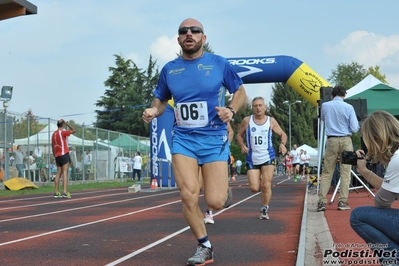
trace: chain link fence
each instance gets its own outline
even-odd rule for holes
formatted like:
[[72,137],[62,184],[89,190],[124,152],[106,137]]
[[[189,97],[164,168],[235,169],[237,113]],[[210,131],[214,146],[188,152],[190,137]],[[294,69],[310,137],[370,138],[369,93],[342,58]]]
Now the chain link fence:
[[[132,173],[131,158],[139,151],[143,159],[143,176],[149,176],[148,170],[150,149],[150,141],[148,137],[144,137],[107,130],[94,127],[78,126],[74,126],[77,132],[68,138],[68,145],[71,150],[76,150],[76,165],[70,167],[69,180],[103,180],[130,177]],[[56,168],[51,143],[51,135],[57,128],[56,124],[57,120],[37,117],[31,118],[25,114],[9,112],[5,108],[0,114],[0,146],[2,162],[1,163],[5,181],[10,178],[19,176],[15,163],[14,153],[18,145],[21,146],[24,156],[24,164],[23,177],[24,177],[36,182],[50,182],[55,178]],[[84,163],[85,159],[85,154],[90,154],[92,159],[89,163]],[[38,132],[33,134],[31,131]]]

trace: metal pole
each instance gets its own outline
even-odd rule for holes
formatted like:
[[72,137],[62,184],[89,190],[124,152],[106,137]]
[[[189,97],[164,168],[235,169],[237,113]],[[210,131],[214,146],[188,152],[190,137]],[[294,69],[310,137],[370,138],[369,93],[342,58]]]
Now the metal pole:
[[95,168],[92,170],[96,169],[96,171],[93,171],[94,178],[96,181],[98,177],[97,176],[97,163],[99,154],[98,151],[98,128],[96,128],[96,134],[95,132],[96,138],[96,143],[95,152],[96,156],[94,161],[93,164],[94,164],[93,168]]
[[52,161],[51,159],[54,154],[52,152],[51,134],[53,132],[50,132],[50,124],[51,122],[49,117],[48,120],[48,133],[47,131],[48,137],[48,144],[47,142],[48,148],[47,165],[48,166],[46,172],[47,170],[48,178],[47,182],[51,182],[51,165]]
[[3,102],[4,110],[4,152],[4,179],[7,180],[9,179],[9,157],[7,147],[7,133],[6,129],[7,119],[7,102],[5,101]]
[[283,104],[287,104],[289,107],[289,148],[291,151],[292,147],[291,138],[292,137],[291,126],[292,122],[291,124],[291,107],[292,105],[298,103],[302,103],[300,102],[302,101],[298,100],[296,101],[292,103],[291,103],[288,101],[284,101]]
[[29,159],[30,153],[30,119],[31,115],[29,112],[27,117],[28,133],[28,145],[27,162],[27,170],[28,168],[27,174],[28,180],[32,181],[31,177],[30,164],[30,157]]
[[87,181],[89,178],[89,174],[87,173],[88,169],[86,169],[85,160],[84,162],[85,154],[84,137],[84,135],[85,129],[83,124],[82,129],[82,155],[81,159],[82,158],[83,165],[82,169],[83,167],[82,176],[82,180],[86,180],[86,173],[88,174]]

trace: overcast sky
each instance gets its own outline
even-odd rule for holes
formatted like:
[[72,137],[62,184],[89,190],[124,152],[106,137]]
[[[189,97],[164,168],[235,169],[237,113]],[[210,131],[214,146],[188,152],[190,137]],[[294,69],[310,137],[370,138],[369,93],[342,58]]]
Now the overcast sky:
[[[95,121],[95,104],[105,92],[104,81],[111,75],[107,68],[115,66],[115,54],[131,59],[141,68],[146,68],[151,54],[161,67],[180,51],[176,40],[179,23],[190,16],[203,22],[207,39],[215,53],[227,57],[265,56],[284,55],[293,56],[304,62],[326,80],[338,64],[356,62],[366,67],[379,65],[381,73],[386,74],[389,85],[399,89],[399,1],[382,1],[360,0],[344,1],[250,0],[159,1],[155,0],[28,0],[38,7],[38,14],[0,21],[0,86],[9,85],[15,87],[8,111],[24,113],[30,108],[36,116],[55,119],[63,118],[90,125]],[[246,84],[249,97],[262,96],[269,101],[272,84]]]

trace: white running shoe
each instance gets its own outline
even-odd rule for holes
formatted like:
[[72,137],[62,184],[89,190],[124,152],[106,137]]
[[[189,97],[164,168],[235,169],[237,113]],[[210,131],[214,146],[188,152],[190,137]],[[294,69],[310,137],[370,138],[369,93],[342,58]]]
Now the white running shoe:
[[215,223],[213,218],[213,214],[212,213],[210,214],[206,213],[205,216],[204,220],[205,224],[213,224]]
[[269,220],[268,211],[268,207],[265,207],[263,205],[260,211],[260,217],[261,221],[263,219]]

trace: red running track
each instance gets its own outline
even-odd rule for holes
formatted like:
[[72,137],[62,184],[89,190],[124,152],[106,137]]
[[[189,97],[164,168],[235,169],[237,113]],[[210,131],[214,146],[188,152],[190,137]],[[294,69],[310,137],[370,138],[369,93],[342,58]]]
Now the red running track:
[[[327,197],[329,204],[326,205],[326,211],[324,212],[333,241],[333,244],[337,251],[344,255],[346,252],[365,251],[370,250],[364,240],[354,232],[350,225],[350,215],[352,210],[360,206],[374,206],[374,196],[367,191],[364,187],[356,190],[350,190],[349,196],[347,202],[351,208],[351,210],[341,211],[337,209],[339,193],[335,196],[333,203],[332,198],[333,194],[331,193]],[[342,265],[364,265],[377,266],[381,265],[376,257],[372,257],[370,253],[370,257],[358,257],[348,256],[339,258],[345,263]],[[392,207],[395,208],[399,208],[399,202],[395,201]],[[370,190],[375,194],[378,190],[372,189]],[[319,265],[323,265],[321,261]],[[330,191],[333,192],[332,188]]]
[[[128,193],[126,188],[72,192],[72,199],[54,199],[50,194],[26,195],[7,197],[0,197],[0,265],[140,265],[186,265],[186,260],[194,254],[196,247],[196,241],[183,218],[178,190],[166,190],[151,192]],[[273,178],[273,195],[269,210],[270,220],[259,220],[260,194],[252,194],[249,190],[245,176],[240,176],[236,182],[231,182],[234,197],[232,207],[216,212],[215,225],[207,225],[209,238],[214,247],[215,259],[214,265],[294,265],[296,261],[306,185],[304,179],[296,183],[281,176]],[[200,201],[204,211],[205,203],[202,197]]]

